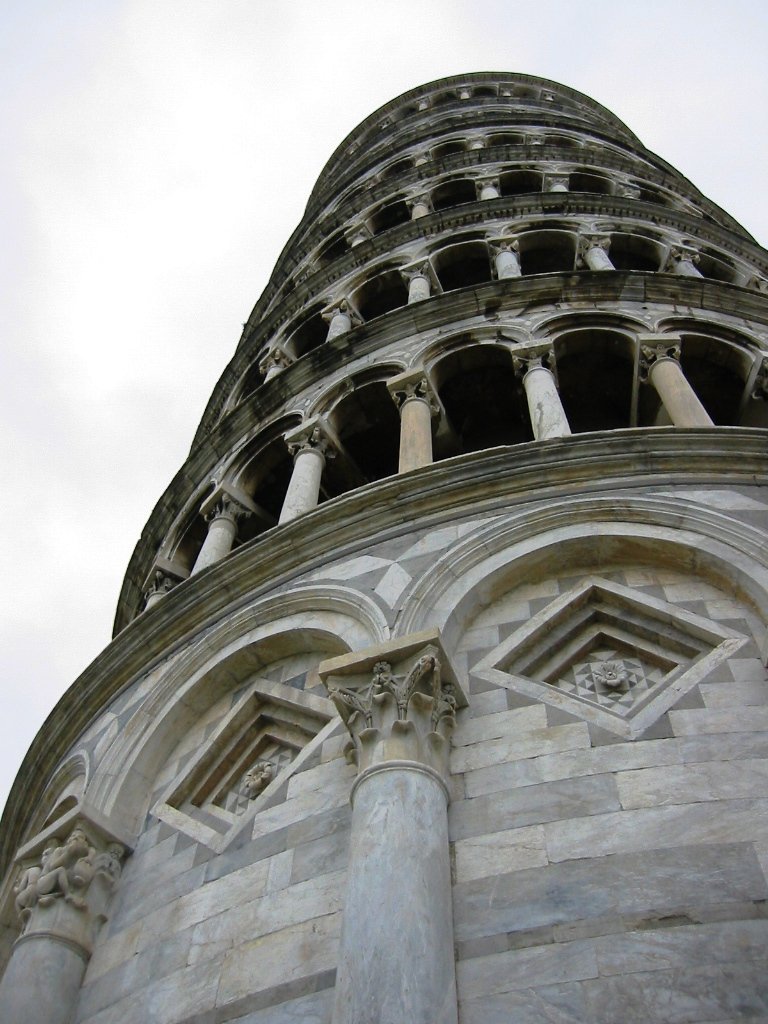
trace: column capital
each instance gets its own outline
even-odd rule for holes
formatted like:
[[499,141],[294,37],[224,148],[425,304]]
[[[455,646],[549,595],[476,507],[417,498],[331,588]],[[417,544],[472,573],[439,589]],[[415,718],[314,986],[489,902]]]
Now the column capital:
[[555,377],[555,359],[554,350],[549,344],[513,353],[513,367],[516,377],[523,378],[530,371],[539,368],[547,369]]
[[423,216],[433,211],[432,203],[430,195],[425,193],[408,197],[404,199],[413,219],[414,207],[422,207],[425,211],[418,215]]
[[664,267],[665,271],[674,271],[677,266],[682,263],[689,263],[695,265],[700,262],[700,256],[697,250],[690,246],[684,246],[680,245],[671,247],[666,261]]
[[77,819],[64,838],[53,835],[38,856],[22,865],[14,889],[16,911],[22,922],[21,941],[36,935],[50,936],[74,946],[86,957],[91,953],[96,932],[105,919],[112,890],[119,879],[127,849],[123,843],[97,834],[85,820]]
[[230,521],[235,524],[241,519],[249,517],[253,515],[253,511],[247,507],[234,497],[224,491],[220,496],[214,505],[208,509],[204,514],[206,521],[210,523],[219,519],[225,519]]
[[335,454],[335,443],[330,431],[324,421],[317,417],[313,417],[304,423],[285,434],[284,438],[290,454],[295,458],[303,452],[312,451],[316,452],[325,458],[333,458]]
[[353,248],[372,238],[372,232],[366,223],[357,223],[344,230],[344,236],[349,245]]
[[640,347],[640,378],[643,382],[647,381],[653,365],[663,359],[672,360],[679,363],[681,352],[680,338],[676,335],[650,335],[640,335],[638,339]]
[[426,767],[444,779],[448,773],[449,736],[455,722],[456,710],[467,705],[467,700],[457,682],[436,630],[430,630],[322,662],[317,671],[351,736],[345,752],[349,760],[356,764],[360,773],[393,762],[409,762]]
[[611,242],[610,236],[599,232],[585,233],[579,235],[578,252],[579,259],[583,259],[586,252],[597,247],[607,254],[610,248]]
[[439,415],[440,406],[425,371],[421,368],[416,368],[404,372],[387,381],[387,389],[399,410],[408,400],[419,399],[429,406],[432,416]]
[[543,175],[542,188],[542,192],[565,192],[569,191],[569,173],[560,171],[561,172],[548,172]]
[[492,253],[495,255],[501,252],[513,252],[518,254],[520,246],[519,240],[510,238],[486,238]]
[[267,376],[273,370],[276,372],[281,371],[291,365],[295,360],[277,344],[271,344],[258,362],[258,370],[263,376]]
[[619,183],[619,195],[624,198],[633,199],[638,199],[641,191],[639,186],[628,183]]
[[352,325],[356,326],[362,323],[362,319],[350,305],[346,299],[342,298],[324,308],[321,312],[321,316],[329,325],[335,316],[340,315],[348,317]]
[[152,575],[150,585],[144,590],[143,595],[146,602],[153,598],[158,598],[167,595],[178,583],[180,580],[159,569],[156,569]]
[[431,288],[439,283],[431,265],[428,260],[421,260],[417,262],[400,268],[400,273],[407,285],[416,277],[422,277],[429,281]]
[[500,197],[500,180],[498,176],[484,176],[475,179],[475,187],[478,200],[486,200]]

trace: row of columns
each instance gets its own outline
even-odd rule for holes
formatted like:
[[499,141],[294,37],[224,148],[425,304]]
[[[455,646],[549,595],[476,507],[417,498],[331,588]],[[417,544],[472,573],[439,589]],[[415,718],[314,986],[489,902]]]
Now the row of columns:
[[[684,375],[680,362],[680,343],[671,335],[645,335],[640,337],[641,351],[640,366],[641,378],[655,388],[673,425],[680,427],[706,427],[715,425]],[[433,421],[440,413],[440,404],[424,370],[413,369],[389,380],[387,387],[400,412],[399,474],[430,465],[433,461]],[[286,443],[295,463],[278,521],[282,525],[314,509],[319,501],[322,476],[327,459],[335,455],[337,442],[329,428],[320,418],[314,417],[286,435]],[[515,374],[521,378],[535,441],[570,436],[571,430],[560,396],[554,371],[554,352],[542,348],[513,356]],[[236,539],[238,521],[254,513],[245,496],[235,497],[225,492],[207,514],[208,532],[191,571],[193,575],[223,559],[231,550]],[[146,607],[152,607],[179,580],[159,571],[147,592]],[[412,280],[421,288],[426,278],[426,272],[416,271]],[[512,249],[500,251],[512,255]]]

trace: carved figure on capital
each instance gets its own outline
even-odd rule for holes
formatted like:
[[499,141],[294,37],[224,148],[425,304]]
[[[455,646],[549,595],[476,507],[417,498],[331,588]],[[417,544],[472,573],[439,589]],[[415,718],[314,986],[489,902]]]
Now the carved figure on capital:
[[640,344],[640,377],[642,381],[647,381],[652,365],[662,359],[671,359],[679,363],[681,351],[680,343],[671,339],[669,343],[662,341]]
[[540,367],[549,370],[554,376],[555,368],[555,358],[554,351],[551,347],[546,349],[539,349],[528,351],[513,355],[513,367],[515,374],[519,377],[524,377],[530,370]]
[[316,451],[327,459],[334,458],[336,453],[332,446],[331,440],[319,424],[315,424],[314,426],[286,440],[287,445],[290,455],[294,457],[306,451]]
[[222,518],[229,519],[236,524],[239,519],[247,518],[252,515],[252,512],[239,503],[236,499],[225,493],[212,509],[207,513],[205,518],[209,523],[214,520]]
[[401,409],[406,402],[413,399],[419,399],[427,404],[433,417],[439,414],[440,408],[427,376],[423,371],[416,370],[411,372],[407,372],[390,381],[388,385],[388,389],[397,407]]
[[89,890],[96,876],[101,876],[110,889],[119,878],[124,850],[120,843],[112,843],[102,850],[96,848],[82,827],[76,826],[62,844],[51,843],[44,849],[39,864],[28,867],[21,875],[15,887],[15,908],[26,925],[36,907],[45,908],[53,906],[61,900],[75,909],[84,911],[88,909],[87,898]]

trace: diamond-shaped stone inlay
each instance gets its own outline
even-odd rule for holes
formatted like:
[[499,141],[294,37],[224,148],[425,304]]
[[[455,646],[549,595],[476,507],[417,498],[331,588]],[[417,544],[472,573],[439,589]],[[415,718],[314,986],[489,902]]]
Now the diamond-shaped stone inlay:
[[276,798],[282,781],[311,747],[313,741],[334,716],[335,710],[329,700],[283,683],[262,678],[249,687],[214,730],[152,810],[156,816],[215,848],[219,837],[226,837],[239,823]]
[[638,735],[748,639],[728,628],[667,603],[606,580],[590,577],[540,610],[471,670],[474,676],[559,707],[627,737]]

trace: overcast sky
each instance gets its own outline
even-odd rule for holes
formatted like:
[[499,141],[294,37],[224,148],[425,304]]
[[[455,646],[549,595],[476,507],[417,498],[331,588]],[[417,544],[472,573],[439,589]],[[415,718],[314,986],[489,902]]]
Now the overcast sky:
[[109,641],[115,605],[130,554],[151,509],[184,459],[210,391],[233,352],[242,327],[281,249],[300,217],[316,176],[341,139],[376,107],[421,82],[466,71],[508,70],[550,77],[585,92],[612,109],[639,137],[745,225],[764,244],[768,239],[768,88],[768,7],[764,2],[691,0],[408,0],[4,0],[0,6],[0,114],[4,155],[0,171],[0,323],[2,327],[2,477],[7,487],[2,520],[2,711],[0,715],[0,807],[32,737],[61,694]]

